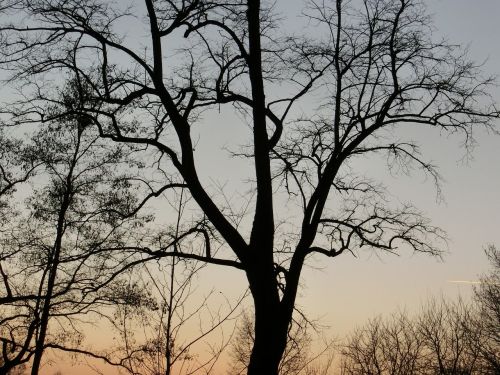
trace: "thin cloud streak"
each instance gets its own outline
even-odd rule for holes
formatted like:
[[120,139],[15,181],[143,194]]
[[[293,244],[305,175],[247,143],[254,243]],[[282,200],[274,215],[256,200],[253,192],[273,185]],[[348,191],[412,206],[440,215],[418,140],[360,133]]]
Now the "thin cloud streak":
[[500,285],[499,283],[483,281],[479,281],[463,280],[447,280],[448,283],[454,283],[473,284],[479,284],[496,285]]

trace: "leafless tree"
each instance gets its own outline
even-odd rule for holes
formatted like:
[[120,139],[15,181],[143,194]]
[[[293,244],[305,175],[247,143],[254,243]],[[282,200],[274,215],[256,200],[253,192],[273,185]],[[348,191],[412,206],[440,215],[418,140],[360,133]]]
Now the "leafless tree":
[[[285,350],[303,265],[312,254],[331,258],[366,247],[395,253],[402,244],[414,251],[439,255],[438,241],[444,235],[410,205],[398,206],[388,201],[382,186],[349,172],[350,161],[376,154],[387,154],[390,165],[405,172],[418,167],[438,181],[436,169],[420,155],[418,145],[400,138],[403,125],[462,134],[469,145],[475,126],[490,127],[499,114],[486,93],[490,82],[457,46],[432,39],[430,20],[420,0],[310,1],[304,6],[305,23],[299,34],[287,30],[275,7],[283,2],[258,1],[147,0],[129,5],[96,0],[7,0],[2,8],[5,15],[1,28],[1,66],[12,72],[11,81],[22,89],[22,97],[9,107],[11,124],[30,122],[44,124],[54,116],[40,103],[57,103],[57,77],[67,73],[88,88],[89,101],[72,103],[67,112],[85,118],[103,139],[143,148],[143,159],[155,157],[166,187],[173,182],[183,185],[198,207],[198,218],[184,227],[182,238],[196,237],[206,246],[175,253],[176,257],[241,269],[246,275],[254,303],[254,342],[247,374],[276,375]],[[248,178],[254,182],[255,194],[239,206],[218,201],[197,170],[198,157],[196,124],[203,122],[203,115],[221,116],[225,107],[234,108],[250,129],[248,145],[233,153],[248,160],[254,171]],[[154,248],[142,245],[135,247],[151,258],[175,255],[161,245]],[[297,213],[279,219],[278,198],[284,195]],[[211,242],[220,240],[225,246],[216,255]],[[249,217],[248,226],[242,223],[241,212]]]
[[[123,267],[123,256],[114,256],[107,248],[122,246],[128,229],[132,226],[139,228],[145,220],[137,221],[132,209],[137,202],[128,189],[128,177],[115,172],[126,150],[119,147],[103,147],[99,135],[79,116],[63,116],[35,132],[24,148],[16,151],[26,159],[36,161],[39,174],[33,180],[36,184],[23,208],[24,212],[4,226],[0,250],[0,273],[2,277],[2,293],[0,297],[0,337],[3,363],[0,370],[4,372],[31,361],[31,374],[38,374],[44,352],[48,348],[65,350],[67,346],[78,347],[81,342],[80,320],[99,306],[104,306],[110,302],[102,288],[111,282],[107,273],[118,267]],[[71,100],[75,97],[66,96],[65,100]]]
[[440,301],[442,302],[430,301],[419,316],[417,324],[420,336],[424,344],[424,350],[421,362],[428,373],[436,374],[483,374],[484,370],[481,365],[479,351],[474,343],[478,342],[481,332],[476,332],[473,323],[474,319],[478,319],[473,308],[464,304],[461,300],[455,303]]
[[[149,375],[194,374],[200,373],[211,374],[232,337],[233,323],[239,312],[240,305],[244,297],[236,301],[220,300],[221,295],[217,293],[219,301],[215,300],[217,296],[213,292],[203,295],[196,293],[197,277],[204,265],[197,262],[181,260],[171,257],[165,261],[156,263],[146,263],[136,270],[137,276],[131,285],[135,285],[133,295],[149,289],[151,297],[148,303],[135,305],[131,304],[120,305],[108,318],[121,338],[119,347],[108,349],[109,363],[119,364],[131,374]],[[206,341],[214,335],[218,337],[215,342]],[[207,355],[200,355],[203,345]],[[218,302],[219,306],[213,309]]]
[[419,314],[411,319],[405,312],[400,312],[386,319],[379,317],[368,322],[365,326],[354,331],[341,351],[342,358],[341,371],[345,375],[364,374],[384,374],[401,375],[420,374],[424,375],[439,374],[445,375],[452,374],[497,374],[488,365],[487,359],[480,351],[485,332],[480,323],[482,318],[475,306],[466,304],[462,301],[452,302],[431,300],[424,306]]
[[500,251],[494,246],[489,245],[485,251],[490,261],[491,267],[491,271],[482,277],[479,286],[474,289],[475,295],[475,300],[478,306],[480,316],[476,321],[478,328],[482,334],[478,343],[478,349],[486,360],[489,371],[496,374],[500,372]]
[[400,312],[394,315],[388,320],[383,320],[379,317],[370,321],[363,327],[355,330],[349,338],[347,343],[341,352],[342,356],[342,374],[397,374],[404,375],[417,374],[420,369],[418,361],[423,345],[422,341],[418,334],[417,330],[405,313]]

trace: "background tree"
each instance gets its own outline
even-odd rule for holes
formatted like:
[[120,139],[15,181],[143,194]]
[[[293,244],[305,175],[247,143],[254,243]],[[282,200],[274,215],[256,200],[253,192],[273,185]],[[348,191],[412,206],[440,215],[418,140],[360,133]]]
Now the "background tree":
[[439,303],[431,301],[425,306],[416,323],[419,335],[423,342],[423,350],[420,360],[422,370],[434,374],[481,374],[485,372],[477,346],[483,333],[475,330],[474,320],[480,319],[474,307],[466,305],[460,300],[454,303],[443,301]]
[[[232,323],[238,311],[240,300],[233,305],[226,301],[217,301],[222,304],[215,310],[211,309],[217,303],[215,293],[201,295],[195,291],[196,278],[199,271],[196,264],[183,264],[172,258],[165,262],[164,267],[173,268],[169,261],[177,262],[172,276],[172,269],[165,271],[161,265],[150,264],[138,269],[133,285],[139,285],[134,293],[144,290],[151,290],[153,304],[138,305],[130,304],[122,304],[108,317],[120,337],[115,346],[106,350],[109,363],[118,364],[131,374],[151,375],[170,374],[194,374],[199,373],[212,374],[232,336]],[[174,287],[169,287],[172,281]]]
[[479,310],[479,318],[475,321],[482,333],[477,349],[486,360],[488,369],[492,373],[500,373],[500,251],[494,246],[490,245],[486,250],[486,254],[490,260],[491,270],[488,274],[481,277],[479,286],[474,289],[474,297]]
[[[412,317],[404,312],[399,312],[386,319],[379,317],[371,320],[364,326],[355,330],[348,338],[341,350],[341,373],[346,375],[363,374],[421,375],[432,374],[497,374],[496,368],[492,365],[490,352],[485,348],[493,348],[485,343],[489,342],[489,335],[483,324],[483,317],[480,306],[465,303],[461,300],[455,302],[443,300],[430,300],[419,313]],[[495,349],[498,356],[498,344]]]
[[[46,348],[65,350],[69,347],[79,347],[82,337],[81,319],[109,303],[109,299],[101,289],[113,280],[108,274],[118,267],[123,267],[124,256],[114,256],[107,248],[122,246],[126,231],[132,225],[139,229],[146,218],[137,221],[132,206],[138,203],[128,190],[130,177],[117,172],[117,167],[126,152],[122,147],[107,148],[103,146],[98,135],[88,126],[88,122],[77,116],[63,116],[53,120],[41,129],[31,134],[23,149],[16,150],[20,158],[36,162],[38,176],[32,178],[37,185],[26,200],[22,212],[15,219],[11,216],[2,233],[1,260],[5,267],[0,267],[3,283],[3,290],[0,299],[0,335],[3,363],[0,369],[7,372],[31,360],[31,374],[38,374]],[[67,94],[64,98],[66,105],[79,98]],[[51,111],[56,118],[57,108],[53,107]]]
[[355,330],[348,338],[346,344],[341,350],[341,374],[417,374],[421,370],[419,360],[423,344],[418,334],[417,329],[404,312],[394,315],[390,319],[384,320],[379,317],[371,320],[364,326]]
[[[154,154],[165,187],[173,182],[185,186],[198,208],[197,224],[185,231],[186,237],[197,236],[205,245],[203,250],[177,252],[175,256],[244,270],[254,302],[254,342],[247,373],[276,375],[286,344],[304,262],[314,254],[332,257],[366,248],[395,252],[401,244],[415,251],[439,255],[438,241],[444,235],[410,205],[389,203],[381,185],[350,173],[352,160],[386,152],[390,165],[407,171],[417,166],[438,181],[436,169],[421,157],[417,145],[399,138],[405,125],[435,128],[444,133],[461,133],[469,144],[474,126],[490,127],[499,114],[496,108],[484,102],[490,79],[481,77],[480,71],[457,47],[431,38],[431,23],[420,0],[384,0],[308,2],[304,11],[311,29],[302,30],[300,35],[287,31],[270,3],[263,1],[146,1],[128,8],[114,3],[96,1],[20,0],[5,4],[4,14],[20,14],[14,23],[7,18],[1,27],[3,68],[13,71],[12,82],[22,87],[24,97],[11,112],[13,122],[44,121],[51,118],[39,103],[54,100],[54,75],[69,71],[89,88],[89,101],[72,105],[67,112],[85,118],[104,139],[143,147],[145,160]],[[250,128],[248,147],[233,152],[247,159],[253,170],[250,176],[256,192],[238,206],[217,200],[197,170],[196,125],[202,122],[202,113],[219,116],[222,106],[235,108]],[[280,218],[280,196],[285,196],[290,207],[299,207],[298,213]],[[135,35],[120,33],[124,21],[129,27],[137,20],[147,19]],[[153,258],[166,249],[144,247],[143,252]],[[215,255],[211,241],[221,241],[225,246]],[[243,221],[239,212],[248,215],[248,226]],[[179,45],[175,54],[165,46]],[[303,104],[303,114],[295,108]]]

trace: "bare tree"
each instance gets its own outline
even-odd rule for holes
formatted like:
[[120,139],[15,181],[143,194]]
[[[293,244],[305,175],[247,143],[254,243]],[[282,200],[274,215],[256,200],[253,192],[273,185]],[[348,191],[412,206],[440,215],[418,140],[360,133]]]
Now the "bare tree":
[[[167,262],[146,264],[135,270],[136,277],[132,278],[129,287],[133,286],[131,294],[135,295],[149,291],[151,298],[145,303],[132,303],[120,305],[108,318],[121,337],[120,347],[107,349],[109,363],[114,363],[125,369],[131,374],[149,375],[194,374],[200,373],[211,374],[232,337],[232,323],[238,314],[240,304],[243,298],[236,301],[215,301],[216,295],[212,292],[202,295],[196,292],[197,275],[204,266],[192,261],[179,260],[172,256]],[[215,335],[220,338],[215,343],[207,340]],[[205,347],[206,355],[201,355],[201,347]],[[220,305],[216,308],[212,307],[218,302]],[[139,297],[132,300],[142,301]]]
[[500,251],[495,247],[491,245],[487,247],[486,252],[491,265],[491,271],[482,277],[480,285],[474,289],[476,302],[479,310],[479,319],[475,320],[478,326],[477,330],[481,330],[482,334],[478,343],[478,349],[486,360],[489,371],[496,374],[500,372]]
[[[0,298],[0,337],[2,353],[1,371],[8,371],[31,360],[31,374],[38,374],[44,352],[48,348],[64,350],[66,345],[79,346],[82,336],[78,321],[100,306],[104,306],[109,302],[99,290],[111,282],[107,273],[118,266],[123,257],[114,257],[106,248],[122,246],[126,231],[132,225],[139,229],[144,219],[137,221],[132,209],[136,199],[130,195],[127,176],[119,174],[115,169],[126,151],[120,147],[103,147],[99,135],[88,126],[88,122],[77,116],[64,116],[33,133],[25,148],[16,150],[25,159],[36,161],[38,167],[37,186],[25,201],[24,210],[14,221],[12,217],[2,233],[0,268],[3,289]],[[70,101],[77,98],[66,95],[65,100]]]
[[349,337],[346,344],[341,351],[342,358],[341,369],[342,374],[398,374],[403,375],[418,374],[420,369],[419,359],[423,344],[418,334],[417,329],[404,312],[394,314],[389,320],[383,320],[379,317],[369,321],[364,327],[356,329]]
[[363,374],[390,374],[395,375],[430,374],[496,374],[495,370],[489,367],[487,358],[480,352],[485,333],[480,323],[482,318],[475,306],[466,304],[462,301],[452,302],[431,300],[424,306],[419,314],[411,319],[405,312],[400,312],[386,319],[379,317],[370,321],[364,326],[354,331],[341,351],[341,372],[346,375]]
[[[420,0],[383,0],[308,2],[304,10],[307,25],[299,35],[287,31],[272,3],[264,1],[146,0],[126,8],[122,2],[59,0],[10,0],[2,9],[5,15],[1,30],[2,67],[13,72],[11,82],[22,88],[22,98],[10,108],[11,123],[44,123],[54,116],[40,103],[57,102],[57,78],[63,72],[74,76],[88,88],[89,101],[72,103],[67,112],[85,118],[103,139],[144,148],[144,158],[155,157],[166,187],[174,182],[185,187],[198,207],[198,218],[183,231],[182,238],[195,237],[205,244],[203,249],[169,252],[165,246],[142,246],[142,252],[152,257],[173,256],[241,269],[245,273],[254,302],[254,342],[247,373],[276,375],[286,346],[303,265],[313,253],[330,258],[365,247],[395,253],[402,244],[411,250],[437,255],[443,234],[410,205],[398,206],[387,201],[383,186],[348,173],[351,160],[386,153],[390,164],[407,172],[416,166],[439,181],[435,167],[422,157],[416,144],[399,139],[398,129],[406,124],[464,135],[467,145],[476,126],[490,127],[499,114],[486,93],[491,80],[481,77],[480,71],[458,47],[431,38],[431,22]],[[248,159],[254,171],[250,176],[256,192],[239,207],[218,201],[197,170],[197,124],[203,122],[203,114],[220,115],[222,106],[236,109],[250,129],[248,146],[233,153]],[[300,207],[296,214],[279,219],[278,197],[285,195],[291,207]],[[216,254],[212,242],[221,241],[225,246]],[[248,225],[242,225],[240,211],[249,217]],[[175,53],[166,46],[179,45]]]
[[484,370],[481,365],[479,352],[474,344],[478,342],[481,332],[476,332],[473,323],[474,319],[478,319],[473,308],[464,304],[460,299],[456,303],[441,301],[442,302],[430,301],[418,318],[417,326],[424,345],[423,355],[420,360],[427,372],[431,374],[483,374]]

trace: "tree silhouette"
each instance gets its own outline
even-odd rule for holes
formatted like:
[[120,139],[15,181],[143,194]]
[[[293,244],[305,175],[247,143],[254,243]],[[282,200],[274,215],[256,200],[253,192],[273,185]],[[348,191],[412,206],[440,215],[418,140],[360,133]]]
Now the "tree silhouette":
[[413,374],[443,374],[498,374],[497,369],[491,364],[492,353],[484,349],[493,347],[486,344],[491,341],[483,322],[483,315],[480,306],[465,303],[461,300],[454,302],[443,300],[429,300],[413,318],[403,311],[384,319],[379,316],[351,333],[341,351],[341,373],[345,375],[378,374],[408,375]]
[[[82,117],[66,115],[55,119],[33,133],[16,151],[19,160],[29,161],[28,167],[20,166],[25,173],[24,178],[16,179],[19,183],[30,177],[35,186],[17,216],[11,214],[7,223],[3,225],[0,249],[0,272],[3,292],[0,298],[0,335],[2,359],[0,371],[7,372],[31,361],[31,374],[38,374],[46,348],[63,350],[80,345],[82,337],[81,320],[110,303],[109,293],[117,282],[110,275],[118,268],[127,267],[123,255],[115,257],[110,249],[121,248],[131,226],[138,230],[146,217],[139,218],[133,213],[138,197],[129,195],[128,182],[131,176],[116,172],[116,164],[124,161],[127,151],[122,147],[103,145],[97,132]],[[71,84],[63,100],[72,101]],[[53,106],[49,111],[56,113],[57,109]],[[21,144],[12,140],[11,144]]]
[[480,330],[482,334],[477,342],[477,348],[481,354],[486,360],[488,370],[495,374],[500,372],[500,252],[495,246],[489,245],[485,251],[491,266],[491,271],[482,277],[479,286],[474,289],[474,297],[479,309],[480,319],[476,319],[476,330]]
[[[134,291],[130,292],[125,291],[123,295],[136,295],[147,294],[151,297],[146,300],[137,297],[138,303],[120,304],[108,314],[102,314],[120,335],[119,346],[110,348],[106,357],[113,363],[132,374],[151,375],[195,374],[200,372],[211,374],[233,335],[226,335],[223,328],[236,318],[241,303],[248,293],[235,301],[219,300],[219,306],[214,310],[211,302],[216,296],[214,290],[201,295],[196,291],[197,287],[196,283],[206,264],[191,260],[181,259],[171,256],[162,262],[154,263],[145,262],[130,272],[130,281],[125,287]],[[177,224],[173,234],[174,239],[178,237],[179,225],[184,215],[185,204],[181,191],[177,208]],[[220,337],[217,343],[208,345],[209,355],[199,358],[197,351],[207,338],[215,335]],[[175,251],[182,253],[183,243],[179,242],[174,245]],[[192,327],[197,326],[196,332]]]
[[[351,161],[386,153],[390,166],[407,171],[418,167],[438,182],[440,178],[433,165],[423,159],[416,144],[404,139],[403,127],[434,128],[443,133],[460,133],[469,145],[475,126],[490,127],[499,114],[487,95],[490,78],[481,78],[480,69],[456,46],[432,39],[432,23],[419,0],[310,1],[304,5],[305,25],[298,33],[288,30],[272,2],[253,0],[148,0],[130,5],[94,0],[13,0],[5,2],[0,51],[3,68],[12,71],[11,81],[20,88],[22,96],[5,111],[11,114],[8,124],[44,124],[54,118],[42,103],[57,103],[58,80],[63,72],[89,100],[71,102],[67,112],[85,119],[103,139],[143,149],[137,160],[153,160],[160,176],[149,182],[163,185],[162,190],[186,188],[196,205],[198,216],[187,221],[175,242],[194,238],[204,245],[171,252],[167,246],[136,245],[136,250],[153,258],[172,256],[240,269],[245,273],[254,303],[254,343],[247,373],[276,375],[286,344],[303,266],[313,253],[330,258],[365,247],[395,253],[401,245],[418,252],[439,254],[438,242],[444,234],[411,206],[389,203],[383,187],[350,171]],[[248,176],[255,190],[242,202],[228,204],[218,201],[196,167],[202,157],[196,152],[197,126],[208,114],[226,122],[222,109],[233,108],[250,130],[247,146],[232,152],[250,163],[254,171]],[[285,197],[288,207],[294,207],[292,216],[281,211],[279,197]],[[216,242],[224,245],[219,252],[212,251]]]

